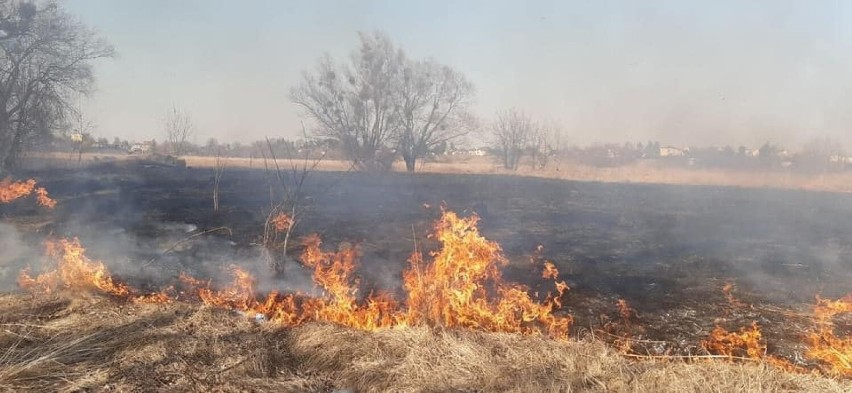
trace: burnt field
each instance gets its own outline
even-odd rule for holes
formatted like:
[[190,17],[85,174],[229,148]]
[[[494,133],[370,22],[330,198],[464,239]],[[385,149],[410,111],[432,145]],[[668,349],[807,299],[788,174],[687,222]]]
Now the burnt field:
[[[562,296],[562,310],[574,316],[572,335],[591,333],[636,355],[706,355],[700,344],[716,325],[732,331],[758,323],[769,352],[804,366],[814,365],[803,358],[803,335],[813,324],[808,315],[817,294],[833,299],[847,294],[852,268],[852,195],[769,189],[577,182],[508,176],[331,172],[312,172],[303,189],[295,236],[319,233],[325,248],[334,249],[341,243],[357,245],[360,256],[357,269],[362,295],[378,289],[400,294],[401,277],[415,246],[433,249],[436,244],[428,237],[442,205],[463,215],[479,211],[481,234],[499,243],[510,262],[503,270],[506,279],[523,283],[543,297],[540,262],[552,261],[571,289]],[[35,249],[45,235],[78,236],[92,258],[102,260],[117,278],[150,291],[175,280],[180,271],[225,282],[224,269],[235,262],[257,275],[260,289],[311,289],[310,275],[300,270],[295,259],[287,259],[284,275],[274,276],[262,262],[260,242],[270,205],[270,186],[276,196],[278,180],[263,170],[227,169],[221,181],[220,211],[212,211],[213,170],[129,164],[93,167],[85,170],[26,173],[48,189],[59,205],[51,212],[22,203],[0,205],[3,222],[14,224],[21,238]],[[3,282],[12,285],[16,272],[6,269]],[[626,300],[631,310],[618,309],[617,300]],[[298,255],[301,243],[294,241],[290,255]],[[724,293],[725,284],[734,284],[734,289]],[[17,262],[30,257],[22,251]]]

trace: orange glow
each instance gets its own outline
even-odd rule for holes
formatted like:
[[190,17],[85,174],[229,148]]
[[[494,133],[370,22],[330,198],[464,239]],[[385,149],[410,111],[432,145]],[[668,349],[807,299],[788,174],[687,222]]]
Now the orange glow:
[[852,377],[852,335],[836,336],[834,318],[842,314],[852,313],[852,294],[837,300],[823,299],[817,296],[817,302],[814,308],[815,329],[806,336],[808,347],[806,354],[808,358],[819,361],[826,373],[837,376]]
[[753,359],[761,359],[764,355],[766,351],[766,346],[762,338],[762,334],[756,322],[753,322],[751,326],[747,328],[742,328],[737,332],[729,332],[720,326],[716,326],[710,333],[710,337],[701,343],[703,348],[709,352],[715,354],[733,357],[743,357]]
[[736,285],[729,282],[724,285],[722,290],[724,295],[728,301],[730,305],[736,308],[742,308],[746,307],[746,304],[742,302],[732,294],[736,291]]
[[93,290],[115,296],[130,296],[130,290],[125,284],[114,281],[103,264],[97,261],[93,261],[85,256],[85,251],[77,238],[71,240],[63,239],[56,241],[47,241],[47,255],[57,262],[57,268],[34,277],[30,276],[26,269],[19,274],[18,282],[21,287],[34,292],[50,293],[62,288],[73,290]]
[[[550,296],[542,303],[535,302],[524,287],[506,282],[502,279],[500,268],[507,263],[498,244],[488,240],[480,235],[477,227],[478,217],[461,218],[451,211],[444,211],[436,226],[435,236],[441,247],[432,254],[432,263],[424,263],[422,255],[415,253],[410,259],[410,267],[403,276],[408,308],[404,314],[405,322],[410,325],[421,324],[451,327],[464,327],[503,332],[516,332],[528,334],[544,331],[553,337],[566,337],[573,319],[570,315],[556,316],[552,313],[558,307],[557,300]],[[562,283],[557,286],[561,294],[568,287]]]
[[556,268],[554,264],[548,261],[544,263],[544,269],[542,273],[542,278],[545,279],[555,279],[557,278],[559,273],[557,268]]
[[629,325],[629,323],[632,318],[636,313],[634,309],[630,307],[629,303],[624,299],[618,299],[616,303],[619,310],[619,314],[625,324]]
[[36,188],[37,183],[33,178],[25,181],[13,181],[9,178],[0,180],[0,203],[8,203],[20,198],[28,196],[35,193],[39,205],[45,207],[52,208],[56,205],[56,201],[50,198],[46,190],[42,187]]
[[293,226],[293,221],[290,216],[282,212],[276,214],[270,222],[273,226],[276,232],[282,233],[287,231]]
[[[435,225],[435,235],[440,247],[430,254],[432,260],[427,263],[419,253],[412,254],[409,266],[403,276],[406,303],[400,303],[387,293],[373,293],[359,297],[360,284],[355,272],[359,254],[357,247],[344,243],[335,251],[322,251],[320,238],[315,235],[305,238],[301,262],[313,271],[313,281],[323,295],[314,297],[301,294],[282,295],[274,291],[258,297],[255,277],[244,269],[236,266],[229,267],[233,282],[221,289],[214,289],[211,284],[185,274],[180,274],[179,281],[204,303],[212,306],[233,309],[287,325],[295,325],[310,321],[325,321],[366,330],[399,326],[422,325],[478,329],[490,331],[529,334],[545,333],[555,338],[566,338],[573,319],[570,315],[556,316],[553,312],[561,306],[560,298],[569,288],[563,281],[557,281],[556,267],[551,267],[547,277],[554,280],[555,294],[548,294],[543,302],[536,301],[523,286],[502,280],[500,268],[507,263],[498,245],[482,237],[477,230],[477,217],[463,218],[446,210]],[[21,272],[18,282],[21,287],[37,293],[49,293],[61,289],[92,290],[141,303],[164,303],[176,298],[172,287],[156,293],[143,294],[112,278],[103,264],[88,258],[78,239],[48,241],[48,255],[58,263],[55,269],[33,277],[26,270]]]

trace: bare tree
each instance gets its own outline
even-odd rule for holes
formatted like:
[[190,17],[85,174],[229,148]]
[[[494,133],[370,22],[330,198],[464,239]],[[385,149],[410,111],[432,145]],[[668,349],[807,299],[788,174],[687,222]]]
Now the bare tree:
[[50,136],[53,132],[66,126],[66,119],[70,106],[68,102],[73,93],[88,94],[93,83],[92,60],[112,56],[114,50],[96,35],[92,30],[69,15],[54,1],[39,2],[31,1],[0,1],[0,172],[13,165],[21,153],[29,146]]
[[194,130],[193,122],[190,114],[182,110],[174,105],[167,114],[164,120],[164,129],[166,134],[166,138],[170,146],[172,154],[177,157],[182,155],[186,152],[187,142],[192,135]]
[[469,131],[467,111],[468,101],[472,98],[474,91],[473,85],[461,74],[449,67],[427,59],[427,61],[409,62],[404,71],[399,93],[400,133],[398,139],[397,147],[406,165],[406,169],[412,173],[415,169],[417,160],[427,154],[437,146],[464,135]]
[[96,126],[95,122],[84,112],[82,103],[78,103],[75,107],[70,109],[69,112],[70,117],[69,121],[72,133],[71,138],[74,143],[75,141],[75,148],[77,151],[77,162],[79,166],[82,162],[82,154],[86,149],[91,147],[91,143],[86,143],[91,141],[91,134],[94,130]]
[[[288,255],[288,245],[296,227],[305,213],[307,199],[304,193],[304,187],[325,156],[327,149],[323,149],[320,155],[312,157],[309,149],[300,150],[303,154],[300,159],[294,145],[285,145],[288,166],[282,169],[271,142],[267,137],[266,142],[266,149],[260,151],[268,174],[272,173],[277,182],[270,181],[269,188],[270,208],[265,221],[263,240],[268,265],[273,272],[279,275],[284,272],[284,264],[291,259]],[[303,125],[303,136],[307,138],[306,132]],[[276,193],[276,188],[280,190],[281,194]]]
[[558,124],[552,121],[548,121],[532,128],[529,139],[528,149],[531,156],[531,167],[534,169],[543,169],[547,167],[551,159],[560,148],[562,136],[562,129]]
[[213,201],[214,211],[218,211],[220,205],[219,194],[220,184],[225,168],[227,164],[227,160],[222,157],[221,150],[217,150],[214,163],[214,176]]
[[315,133],[319,136],[339,140],[345,152],[354,165],[364,169],[374,169],[388,165],[378,160],[378,153],[397,132],[399,124],[396,107],[397,88],[405,60],[405,54],[396,48],[387,36],[380,33],[368,34],[360,33],[361,48],[352,55],[349,63],[335,64],[328,55],[322,59],[314,72],[304,72],[301,84],[291,90],[291,100],[303,108],[319,127]]
[[504,168],[517,171],[520,160],[532,137],[536,133],[538,128],[528,115],[523,112],[513,108],[498,113],[497,118],[493,126],[493,135],[495,146],[500,153]]

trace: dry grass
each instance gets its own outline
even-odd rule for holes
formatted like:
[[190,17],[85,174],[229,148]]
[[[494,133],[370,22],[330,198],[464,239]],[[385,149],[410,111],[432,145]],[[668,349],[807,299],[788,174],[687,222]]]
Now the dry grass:
[[19,295],[4,295],[0,297],[0,344],[5,350],[0,357],[0,388],[9,391],[149,390],[164,391],[332,391],[339,388],[362,392],[402,391],[566,391],[664,392],[851,391],[852,384],[811,375],[788,374],[763,364],[734,364],[721,361],[681,362],[635,362],[620,356],[597,341],[557,342],[540,337],[521,337],[517,335],[410,328],[368,333],[330,325],[314,324],[292,329],[266,325],[258,325],[228,311],[180,303],[165,305],[129,305],[95,297],[67,297],[35,298]]
[[[702,169],[661,165],[659,161],[650,160],[617,167],[597,167],[571,163],[553,164],[545,170],[533,170],[524,165],[517,171],[506,171],[492,157],[453,157],[444,161],[424,163],[417,171],[425,173],[466,174],[496,174],[582,181],[629,183],[708,185],[754,188],[765,187],[817,191],[852,192],[852,172],[831,172],[819,174],[809,174],[780,170],[765,171],[755,170],[744,170]],[[27,167],[35,169],[54,168],[77,168],[77,155],[70,156],[66,153],[33,153],[27,160]],[[142,157],[117,154],[84,153],[82,157],[82,166],[100,162],[133,160]],[[343,161],[325,159],[319,162],[316,169],[322,171],[347,171],[352,169],[351,164]],[[264,165],[262,159],[228,158],[228,167],[262,169]],[[188,166],[194,167],[211,168],[215,167],[215,157],[204,157],[190,156],[185,158]],[[404,172],[405,168],[403,162],[395,162],[393,171]],[[301,161],[291,163],[284,159],[278,162],[284,168],[289,168],[291,164],[301,165]]]

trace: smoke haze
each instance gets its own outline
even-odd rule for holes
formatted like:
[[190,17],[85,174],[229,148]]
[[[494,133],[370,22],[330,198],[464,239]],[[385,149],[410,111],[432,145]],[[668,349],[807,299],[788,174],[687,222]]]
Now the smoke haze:
[[758,145],[768,141],[794,147],[817,136],[830,136],[849,146],[852,140],[848,133],[852,60],[849,5],[841,2],[716,2],[700,4],[674,1],[649,4],[613,1],[589,2],[432,2],[416,4],[378,1],[342,3],[328,1],[296,3],[265,1],[242,5],[221,1],[151,2],[69,1],[67,7],[110,39],[120,52],[118,59],[99,64],[99,92],[86,104],[99,127],[95,134],[137,139],[162,137],[162,114],[173,103],[191,111],[198,126],[197,144],[209,137],[246,142],[268,135],[297,137],[301,129],[299,112],[288,98],[288,89],[297,83],[301,70],[311,69],[324,52],[341,59],[357,45],[357,31],[382,30],[414,57],[432,57],[463,72],[477,87],[476,115],[489,120],[498,108],[520,107],[537,117],[561,122],[570,143],[641,141],[652,139],[679,145]]

